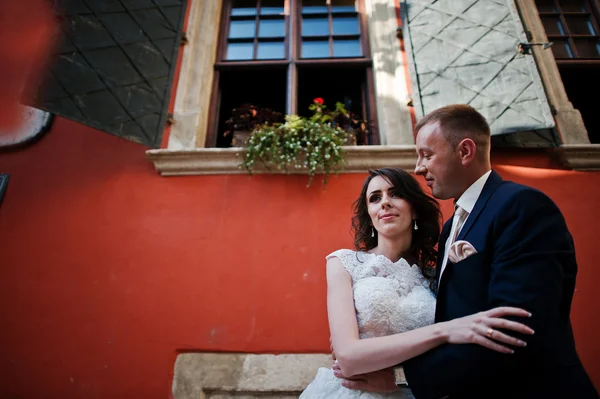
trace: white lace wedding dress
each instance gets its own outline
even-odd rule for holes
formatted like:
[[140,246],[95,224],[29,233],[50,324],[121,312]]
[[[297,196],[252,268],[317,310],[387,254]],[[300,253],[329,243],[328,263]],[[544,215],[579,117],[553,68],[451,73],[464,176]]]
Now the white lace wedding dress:
[[[327,256],[327,258],[338,257],[352,279],[355,307],[361,339],[396,334],[434,323],[435,297],[429,288],[428,281],[424,278],[420,269],[415,265],[409,265],[403,258],[394,263],[384,256],[342,249]],[[413,399],[409,389],[389,394],[379,394],[347,389],[341,385],[341,380],[334,376],[332,370],[327,368],[319,368],[316,377],[301,394],[300,399],[355,399],[380,399],[384,398],[405,399]]]

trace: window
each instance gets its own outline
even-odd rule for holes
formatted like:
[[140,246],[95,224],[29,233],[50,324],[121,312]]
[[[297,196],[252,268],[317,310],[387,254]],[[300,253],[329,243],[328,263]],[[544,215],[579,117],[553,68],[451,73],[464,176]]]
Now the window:
[[540,16],[549,40],[554,43],[552,47],[554,55],[557,60],[581,59],[600,59],[600,33],[597,17],[594,12],[592,3],[588,0],[536,0]]
[[536,0],[537,8],[549,41],[554,43],[551,48],[559,68],[560,74],[568,96],[574,107],[580,111],[591,143],[600,143],[600,121],[596,116],[596,106],[594,102],[589,100],[589,93],[594,93],[600,91],[600,39],[599,10],[594,0]]
[[314,98],[323,98],[328,108],[334,108],[336,102],[343,102],[347,109],[361,119],[369,121],[369,135],[357,144],[379,144],[379,139],[374,123],[376,119],[373,88],[372,68],[364,6],[361,0],[226,0],[223,5],[220,43],[215,66],[215,78],[206,147],[228,147],[232,145],[227,123],[234,109],[249,105],[281,114],[307,115],[309,106]]

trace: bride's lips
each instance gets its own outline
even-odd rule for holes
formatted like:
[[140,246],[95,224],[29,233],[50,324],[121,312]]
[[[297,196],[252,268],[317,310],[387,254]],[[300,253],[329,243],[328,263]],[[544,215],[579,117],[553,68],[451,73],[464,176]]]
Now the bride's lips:
[[394,218],[398,215],[394,214],[388,213],[381,216],[380,215],[380,220],[389,220]]

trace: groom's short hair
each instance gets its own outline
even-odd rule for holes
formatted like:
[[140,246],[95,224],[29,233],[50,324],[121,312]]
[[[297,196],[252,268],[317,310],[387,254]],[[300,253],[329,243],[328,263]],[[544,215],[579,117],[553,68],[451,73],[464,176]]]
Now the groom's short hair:
[[464,138],[470,138],[475,142],[477,146],[482,147],[483,153],[489,153],[491,134],[490,128],[484,116],[471,106],[466,104],[454,104],[439,108],[424,116],[415,126],[415,131],[418,135],[419,130],[425,126],[434,123],[438,123],[443,134],[454,149]]

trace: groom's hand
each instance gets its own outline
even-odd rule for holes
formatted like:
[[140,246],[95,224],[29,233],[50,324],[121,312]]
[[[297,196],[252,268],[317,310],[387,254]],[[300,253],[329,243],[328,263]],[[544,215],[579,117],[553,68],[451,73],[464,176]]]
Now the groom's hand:
[[360,390],[378,393],[387,393],[399,391],[400,389],[395,383],[393,369],[391,368],[364,374],[348,377],[344,376],[341,371],[337,362],[335,362],[332,368],[334,375],[338,378],[342,379],[342,385],[349,389]]

